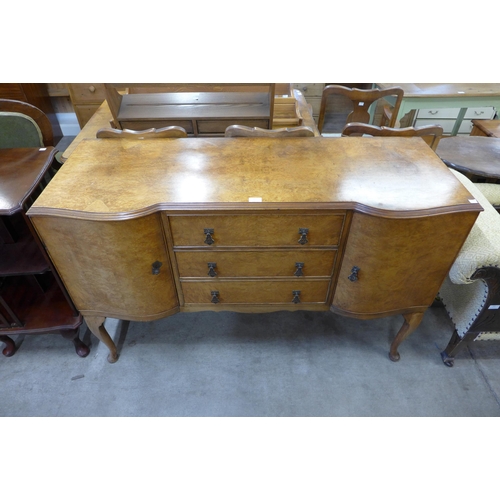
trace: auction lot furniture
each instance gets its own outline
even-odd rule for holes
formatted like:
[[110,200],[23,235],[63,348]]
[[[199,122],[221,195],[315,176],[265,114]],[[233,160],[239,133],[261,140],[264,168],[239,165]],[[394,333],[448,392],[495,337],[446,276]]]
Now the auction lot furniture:
[[[234,124],[271,129],[273,125],[275,90],[275,84],[182,84],[177,87],[171,84],[163,84],[125,83],[119,84],[105,83],[106,99],[110,108],[116,128],[138,130],[176,126],[182,127],[191,136],[203,136],[224,135],[225,128]],[[134,93],[122,94],[117,90],[124,87],[136,89]],[[155,92],[146,92],[150,86]]]
[[46,183],[46,175],[54,159],[56,151],[53,147],[45,148],[22,148],[0,149],[0,341],[6,344],[2,354],[12,356],[17,349],[10,335],[58,332],[65,337],[73,340],[77,353],[83,357],[89,353],[89,348],[78,339],[78,329],[82,322],[82,318],[70,300],[43,247],[40,243],[25,212]]
[[476,119],[471,121],[473,125],[470,136],[482,136],[500,138],[500,120],[486,120]]
[[404,95],[397,118],[399,122],[407,113],[416,110],[409,123],[402,122],[401,126],[421,126],[434,124],[442,126],[445,134],[453,135],[462,134],[469,135],[472,129],[472,119],[490,119],[494,117],[495,113],[500,111],[500,84],[456,83],[375,83],[376,87],[383,89],[394,86],[400,86],[404,91]]
[[179,312],[214,311],[264,312],[283,310],[328,310],[364,320],[402,313],[405,322],[391,344],[389,356],[393,361],[399,360],[398,345],[417,327],[434,298],[482,208],[421,138],[295,138],[188,138],[148,141],[82,140],[28,213],[72,298],[92,332],[110,348],[109,362],[117,361],[117,349],[103,325],[106,317],[147,322]]
[[500,215],[477,188],[481,184],[474,184],[459,172],[455,171],[454,174],[480,203],[484,210],[479,215],[461,250],[440,290],[439,294],[446,309],[455,326],[455,329],[448,345],[441,354],[443,361],[447,366],[453,366],[455,354],[466,345],[475,341],[500,340]]

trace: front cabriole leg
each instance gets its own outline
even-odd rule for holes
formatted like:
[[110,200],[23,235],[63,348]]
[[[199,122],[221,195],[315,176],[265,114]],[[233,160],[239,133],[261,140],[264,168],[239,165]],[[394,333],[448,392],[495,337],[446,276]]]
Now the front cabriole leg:
[[412,313],[403,315],[405,321],[401,328],[394,339],[391,345],[389,354],[389,358],[394,362],[399,361],[400,357],[398,350],[398,348],[402,341],[406,339],[419,325],[423,317],[423,311],[418,313]]
[[116,346],[104,326],[105,317],[99,316],[85,316],[84,318],[87,325],[93,334],[101,341],[107,346],[110,352],[107,359],[111,363],[115,363],[118,359],[118,355]]

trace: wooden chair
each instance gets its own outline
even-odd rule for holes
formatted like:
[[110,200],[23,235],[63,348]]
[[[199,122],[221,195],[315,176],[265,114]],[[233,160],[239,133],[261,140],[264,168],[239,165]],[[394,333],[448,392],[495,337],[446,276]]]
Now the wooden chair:
[[287,128],[281,128],[272,130],[255,127],[249,127],[241,125],[231,125],[226,128],[225,133],[225,137],[266,137],[270,138],[289,137],[314,137],[315,135],[312,127],[302,126]]
[[169,126],[167,127],[157,129],[153,128],[138,131],[125,129],[103,128],[99,129],[96,133],[96,138],[112,138],[138,140],[162,138],[184,138],[188,136],[184,128],[177,126]]
[[381,127],[363,123],[348,123],[342,131],[342,136],[360,136],[364,135],[390,137],[420,137],[435,151],[442,136],[443,132],[443,127],[436,125],[428,125],[420,127],[392,128],[383,126]]
[[4,99],[0,99],[0,148],[12,148],[35,147],[54,146],[54,139],[52,126],[48,117],[42,110],[28,103],[16,100]]
[[372,104],[380,99],[385,99],[389,97],[395,98],[394,106],[390,109],[388,104],[385,105],[382,120],[380,125],[386,125],[390,127],[395,127],[397,117],[404,93],[402,87],[392,87],[384,90],[378,89],[361,89],[351,88],[339,85],[328,85],[323,89],[318,122],[318,128],[321,134],[324,128],[327,105],[332,95],[333,96],[343,97],[352,103],[353,109],[348,115],[345,123],[356,122],[365,123],[369,123],[371,118],[369,113],[369,109]]

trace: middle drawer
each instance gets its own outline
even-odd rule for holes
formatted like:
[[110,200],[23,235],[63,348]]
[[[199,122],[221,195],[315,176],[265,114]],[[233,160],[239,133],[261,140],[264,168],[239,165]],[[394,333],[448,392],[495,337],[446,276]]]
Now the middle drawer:
[[185,246],[219,247],[226,246],[292,246],[302,248],[313,245],[330,246],[338,245],[344,221],[345,213],[327,215],[219,215],[169,216],[174,247]]
[[203,250],[195,251],[175,251],[180,278],[217,278],[240,277],[297,277],[301,276],[312,277],[331,277],[337,252],[333,250],[305,250],[279,251],[226,251],[222,250],[218,251]]

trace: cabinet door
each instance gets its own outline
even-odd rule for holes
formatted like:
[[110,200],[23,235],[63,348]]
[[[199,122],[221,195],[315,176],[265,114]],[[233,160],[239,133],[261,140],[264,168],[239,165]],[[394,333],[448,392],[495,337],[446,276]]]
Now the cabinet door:
[[178,306],[178,300],[172,276],[170,262],[166,250],[159,213],[136,219],[120,221],[92,221],[69,219],[54,217],[34,217],[33,222],[42,239],[76,306],[82,314],[100,315],[130,320],[153,319],[163,316],[168,311]]
[[353,218],[333,300],[333,309],[359,317],[375,317],[398,313],[412,312],[416,309],[422,310],[431,305],[443,281],[478,214],[465,212],[420,218],[406,219],[388,219],[356,213]]

